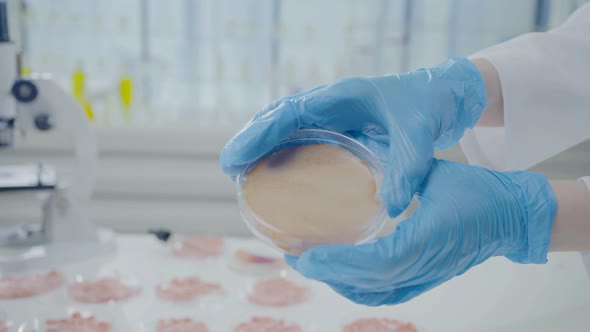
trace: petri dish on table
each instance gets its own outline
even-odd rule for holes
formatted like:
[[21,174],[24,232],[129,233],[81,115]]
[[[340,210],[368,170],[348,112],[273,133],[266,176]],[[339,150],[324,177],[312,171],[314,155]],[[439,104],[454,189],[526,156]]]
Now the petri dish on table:
[[344,323],[341,328],[342,332],[374,331],[387,332],[419,332],[424,331],[413,323],[385,317],[363,317],[352,320],[349,320]]
[[227,260],[228,266],[233,270],[241,274],[246,274],[250,276],[275,276],[280,274],[287,269],[287,265],[282,254],[273,250],[266,245],[257,241],[252,243],[243,244],[231,251],[231,255],[228,255]]
[[121,330],[121,326],[117,326],[117,324],[111,320],[96,316],[87,312],[84,313],[75,311],[69,314],[63,315],[57,315],[46,318],[37,317],[29,320],[19,325],[17,329],[18,332],[75,332],[79,331],[90,332],[109,332]]
[[383,165],[380,159],[368,148],[356,140],[334,132],[314,129],[296,131],[292,136],[277,145],[264,157],[246,166],[236,180],[239,207],[244,221],[253,233],[264,242],[285,253],[298,255],[307,249],[316,245],[342,243],[361,244],[375,239],[388,219],[386,209],[381,203],[379,195],[379,186],[383,176]]
[[189,276],[191,277],[178,278],[174,278],[166,282],[157,284],[155,289],[156,295],[159,299],[174,302],[190,302],[204,296],[214,294],[219,294],[223,292],[223,287],[219,284],[205,281],[196,276]]
[[62,272],[55,269],[53,269],[46,272],[41,272],[19,275],[12,275],[4,276],[0,275],[0,300],[17,299],[27,298],[42,295],[50,292],[60,287],[64,284],[65,280]]
[[310,288],[283,277],[274,277],[255,281],[248,290],[247,301],[252,304],[259,306],[281,308],[295,306],[309,301],[312,294]]
[[274,316],[270,316],[265,314],[266,315],[254,315],[249,318],[241,320],[241,321],[234,323],[233,332],[309,332],[313,330],[307,326],[305,326],[310,324],[301,324],[291,320],[291,319]]
[[127,277],[122,277],[118,275],[110,275],[93,278],[88,278],[78,275],[73,282],[68,285],[68,294],[71,299],[77,302],[97,304],[100,303],[104,304],[114,302],[126,301],[135,298],[141,294],[142,289],[138,281]]
[[178,318],[160,319],[155,325],[153,331],[158,332],[180,332],[184,331],[197,332],[209,332],[210,330],[209,326],[205,322],[198,320],[194,320],[189,317],[181,317],[183,318]]
[[173,240],[172,244],[172,248],[174,255],[181,258],[196,259],[200,259],[215,258],[221,256],[223,253],[225,241],[222,237],[213,235],[193,235]]

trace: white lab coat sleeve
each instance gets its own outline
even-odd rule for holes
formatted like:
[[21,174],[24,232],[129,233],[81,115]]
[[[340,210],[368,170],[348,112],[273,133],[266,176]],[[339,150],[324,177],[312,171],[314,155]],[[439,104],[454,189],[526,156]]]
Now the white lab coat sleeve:
[[474,54],[471,58],[485,58],[493,64],[498,72],[502,88],[504,103],[504,127],[498,128],[477,127],[466,132],[461,142],[462,147],[470,163],[499,170],[527,169],[573,146],[590,138],[590,3],[576,10],[561,26],[544,33],[529,33]]
[[[582,253],[582,257],[585,265],[586,266],[586,270],[589,277],[590,279],[590,252],[586,252],[588,253]],[[588,176],[580,179],[580,180],[584,181],[588,188],[589,191],[590,189],[590,176]]]

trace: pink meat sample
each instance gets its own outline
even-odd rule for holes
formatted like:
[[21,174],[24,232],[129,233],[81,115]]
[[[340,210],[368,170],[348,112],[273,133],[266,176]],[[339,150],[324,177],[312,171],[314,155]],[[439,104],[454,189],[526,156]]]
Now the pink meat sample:
[[305,287],[302,287],[284,278],[274,278],[270,279],[264,280],[255,284],[252,291],[248,297],[248,300],[252,303],[265,306],[283,307],[301,303],[307,299],[309,294],[309,289]]
[[407,323],[396,320],[384,318],[362,318],[364,319],[359,319],[346,325],[342,328],[342,332],[411,332],[417,332],[416,327],[411,323]]
[[5,322],[4,321],[0,321],[0,332],[8,332],[8,328]]
[[234,328],[234,332],[301,332],[302,328],[298,324],[285,322],[283,319],[277,319],[270,317],[252,317],[249,321],[241,323]]
[[108,332],[112,330],[111,323],[98,321],[95,317],[91,316],[87,317],[83,317],[78,313],[74,313],[70,318],[55,320],[46,320],[46,332]]
[[141,293],[141,288],[136,286],[132,286],[125,283],[118,277],[104,277],[93,281],[87,281],[75,282],[69,285],[68,290],[70,297],[78,302],[89,303],[105,303],[111,301],[119,301],[129,299],[136,296]]
[[257,264],[270,265],[283,265],[283,260],[278,258],[267,256],[260,255],[246,251],[247,250],[239,249],[234,254],[234,258],[240,261],[247,263]]
[[206,282],[197,277],[186,277],[188,278],[173,279],[167,284],[158,284],[156,287],[156,294],[159,298],[176,302],[182,302],[191,301],[199,297],[221,291],[222,287],[218,284]]
[[53,270],[45,274],[39,274],[21,277],[8,277],[0,278],[0,299],[11,299],[31,297],[49,292],[61,286],[64,282],[64,277],[59,271]]
[[196,322],[189,318],[183,318],[177,319],[159,320],[156,327],[155,332],[209,332],[207,325],[201,322]]
[[216,257],[221,255],[224,243],[223,238],[212,236],[191,236],[183,239],[173,244],[173,251],[176,256],[186,258],[199,258]]

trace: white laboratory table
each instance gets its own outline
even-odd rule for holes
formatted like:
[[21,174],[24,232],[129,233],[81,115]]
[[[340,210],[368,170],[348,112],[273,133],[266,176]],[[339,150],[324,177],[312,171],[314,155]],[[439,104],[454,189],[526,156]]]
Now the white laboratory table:
[[[395,306],[367,307],[354,304],[336,294],[323,284],[302,279],[293,271],[286,271],[286,276],[312,288],[312,294],[309,302],[289,308],[265,308],[248,303],[245,297],[248,287],[257,279],[253,276],[237,273],[228,267],[227,260],[235,248],[259,246],[259,241],[249,238],[229,238],[226,242],[225,255],[219,259],[195,260],[180,259],[172,255],[170,247],[147,235],[120,235],[117,240],[119,248],[114,256],[62,268],[66,276],[71,281],[78,275],[89,277],[116,274],[136,280],[144,287],[140,296],[124,302],[113,304],[80,304],[70,300],[64,287],[41,296],[29,299],[0,301],[0,318],[19,322],[61,317],[75,311],[94,314],[97,318],[111,321],[116,331],[149,331],[158,319],[189,316],[207,322],[212,331],[230,331],[235,324],[251,316],[265,314],[284,318],[302,323],[309,331],[322,332],[339,331],[343,322],[359,317],[379,316],[414,322],[423,331],[441,332],[476,331],[530,332],[557,331],[590,331],[590,281],[579,255],[574,253],[551,254],[547,265],[516,265],[503,258],[494,258],[437,288],[407,303]],[[196,275],[204,279],[221,283],[226,291],[224,295],[217,295],[187,304],[173,304],[160,301],[154,296],[154,286],[159,282],[174,277]]]

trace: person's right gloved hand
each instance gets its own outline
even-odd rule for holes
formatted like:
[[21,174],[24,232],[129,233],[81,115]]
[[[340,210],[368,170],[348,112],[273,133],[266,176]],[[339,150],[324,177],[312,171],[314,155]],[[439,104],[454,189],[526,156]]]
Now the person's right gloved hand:
[[223,171],[231,176],[236,176],[247,165],[265,155],[277,144],[299,129],[319,128],[333,131],[357,138],[363,136],[389,147],[389,153],[385,158],[385,171],[381,194],[391,217],[396,216],[406,208],[418,186],[422,183],[431,165],[435,147],[440,149],[449,147],[460,139],[466,129],[475,125],[486,104],[486,94],[483,80],[477,68],[466,58],[455,58],[433,68],[417,70],[409,73],[379,77],[349,78],[315,88],[306,92],[279,100],[267,106],[260,112],[234,137],[228,143],[222,151],[220,161]]
[[310,248],[298,257],[287,256],[288,264],[306,277],[324,282],[340,294],[357,303],[368,305],[395,304],[405,302],[468,270],[494,256],[504,256],[517,263],[545,263],[551,236],[551,230],[557,207],[556,197],[546,177],[540,174],[523,171],[509,172],[496,172],[483,168],[435,159],[428,175],[417,191],[419,206],[409,219],[401,222],[395,232],[374,242],[361,245],[344,244],[326,245]]

